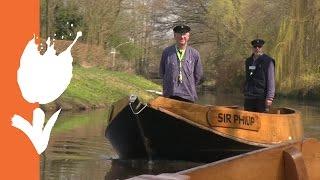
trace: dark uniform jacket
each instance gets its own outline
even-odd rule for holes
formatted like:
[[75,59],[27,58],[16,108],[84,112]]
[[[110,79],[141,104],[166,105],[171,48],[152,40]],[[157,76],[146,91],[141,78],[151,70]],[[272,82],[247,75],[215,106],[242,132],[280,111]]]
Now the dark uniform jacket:
[[[245,65],[246,71],[246,79],[244,93],[245,97],[251,99],[273,99],[274,97],[275,88],[274,81],[274,72],[275,60],[270,57],[264,54],[259,57],[259,58],[255,60],[253,59],[253,55],[248,58],[245,63],[247,64]],[[270,69],[272,69],[272,72],[270,72]]]

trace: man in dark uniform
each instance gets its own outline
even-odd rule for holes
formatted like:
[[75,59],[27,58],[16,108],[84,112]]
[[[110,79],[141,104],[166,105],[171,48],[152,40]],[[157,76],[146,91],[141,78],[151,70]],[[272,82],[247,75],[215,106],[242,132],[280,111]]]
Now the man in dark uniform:
[[176,43],[164,49],[161,59],[160,64],[159,72],[160,76],[163,80],[163,96],[182,101],[193,102],[197,100],[196,84],[198,86],[203,75],[203,70],[200,58],[199,52],[195,49],[188,45],[188,41],[190,36],[191,27],[184,25],[178,25],[173,28],[174,36]]
[[244,94],[245,98],[244,103],[244,109],[248,111],[261,112],[268,112],[271,105],[273,101],[275,93],[275,63],[274,59],[263,53],[262,48],[265,42],[264,40],[260,39],[256,39],[250,42],[254,51],[250,57],[246,59],[245,65],[246,81],[245,80]]

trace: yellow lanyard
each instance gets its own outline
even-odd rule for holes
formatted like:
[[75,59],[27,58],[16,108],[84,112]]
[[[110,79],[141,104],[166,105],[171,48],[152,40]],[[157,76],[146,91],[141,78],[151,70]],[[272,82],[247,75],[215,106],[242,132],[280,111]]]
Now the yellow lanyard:
[[177,48],[177,54],[179,61],[182,61],[185,53],[185,50],[178,50]]
[[181,84],[182,82],[182,63],[185,52],[185,50],[179,50],[176,46],[176,51],[179,62],[179,74],[178,79]]

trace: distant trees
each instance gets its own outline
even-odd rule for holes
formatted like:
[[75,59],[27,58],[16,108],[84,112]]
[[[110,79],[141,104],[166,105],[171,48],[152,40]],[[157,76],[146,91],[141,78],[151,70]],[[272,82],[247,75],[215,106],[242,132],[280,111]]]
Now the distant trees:
[[[125,60],[135,72],[146,76],[157,73],[160,56],[163,48],[172,43],[172,26],[183,23],[191,26],[192,32],[190,44],[200,50],[207,82],[215,83],[217,87],[225,91],[238,91],[243,79],[243,63],[245,58],[250,55],[251,51],[250,41],[255,38],[262,38],[266,40],[265,51],[276,59],[276,68],[277,88],[282,92],[288,92],[294,89],[299,89],[305,92],[320,86],[318,82],[320,67],[319,53],[320,47],[320,2],[316,0],[190,0],[177,0],[173,1],[167,0],[41,0],[41,33],[43,37],[56,35],[56,38],[73,39],[76,31],[81,30],[84,34],[83,42],[89,45],[103,46],[106,52],[106,56],[110,56],[110,50],[116,47],[117,58]],[[88,61],[91,54],[95,52],[88,51]],[[117,67],[122,63],[116,63]]]
[[320,62],[319,58],[320,42],[319,44],[320,36],[319,20],[320,12],[320,3],[316,0],[288,0],[289,9],[288,15],[281,18],[281,25],[278,32],[277,41],[273,51],[278,63],[277,68],[277,79],[279,91],[289,93],[293,91],[301,96],[319,94],[319,90],[320,84],[319,80],[320,74],[319,68]]
[[68,4],[64,5],[63,6],[62,2],[57,2],[59,3],[53,10],[53,15],[54,19],[53,23],[55,38],[62,39],[72,40],[74,39],[79,28],[84,26],[84,22],[82,14],[80,14],[78,6],[72,2],[68,2]]

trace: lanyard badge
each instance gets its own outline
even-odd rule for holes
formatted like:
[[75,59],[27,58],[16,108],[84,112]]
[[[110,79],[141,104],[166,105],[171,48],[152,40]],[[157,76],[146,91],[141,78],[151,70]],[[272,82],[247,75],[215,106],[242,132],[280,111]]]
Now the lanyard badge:
[[250,74],[248,75],[252,76],[254,71],[255,71],[256,67],[257,66],[251,65],[253,66],[249,66]]

